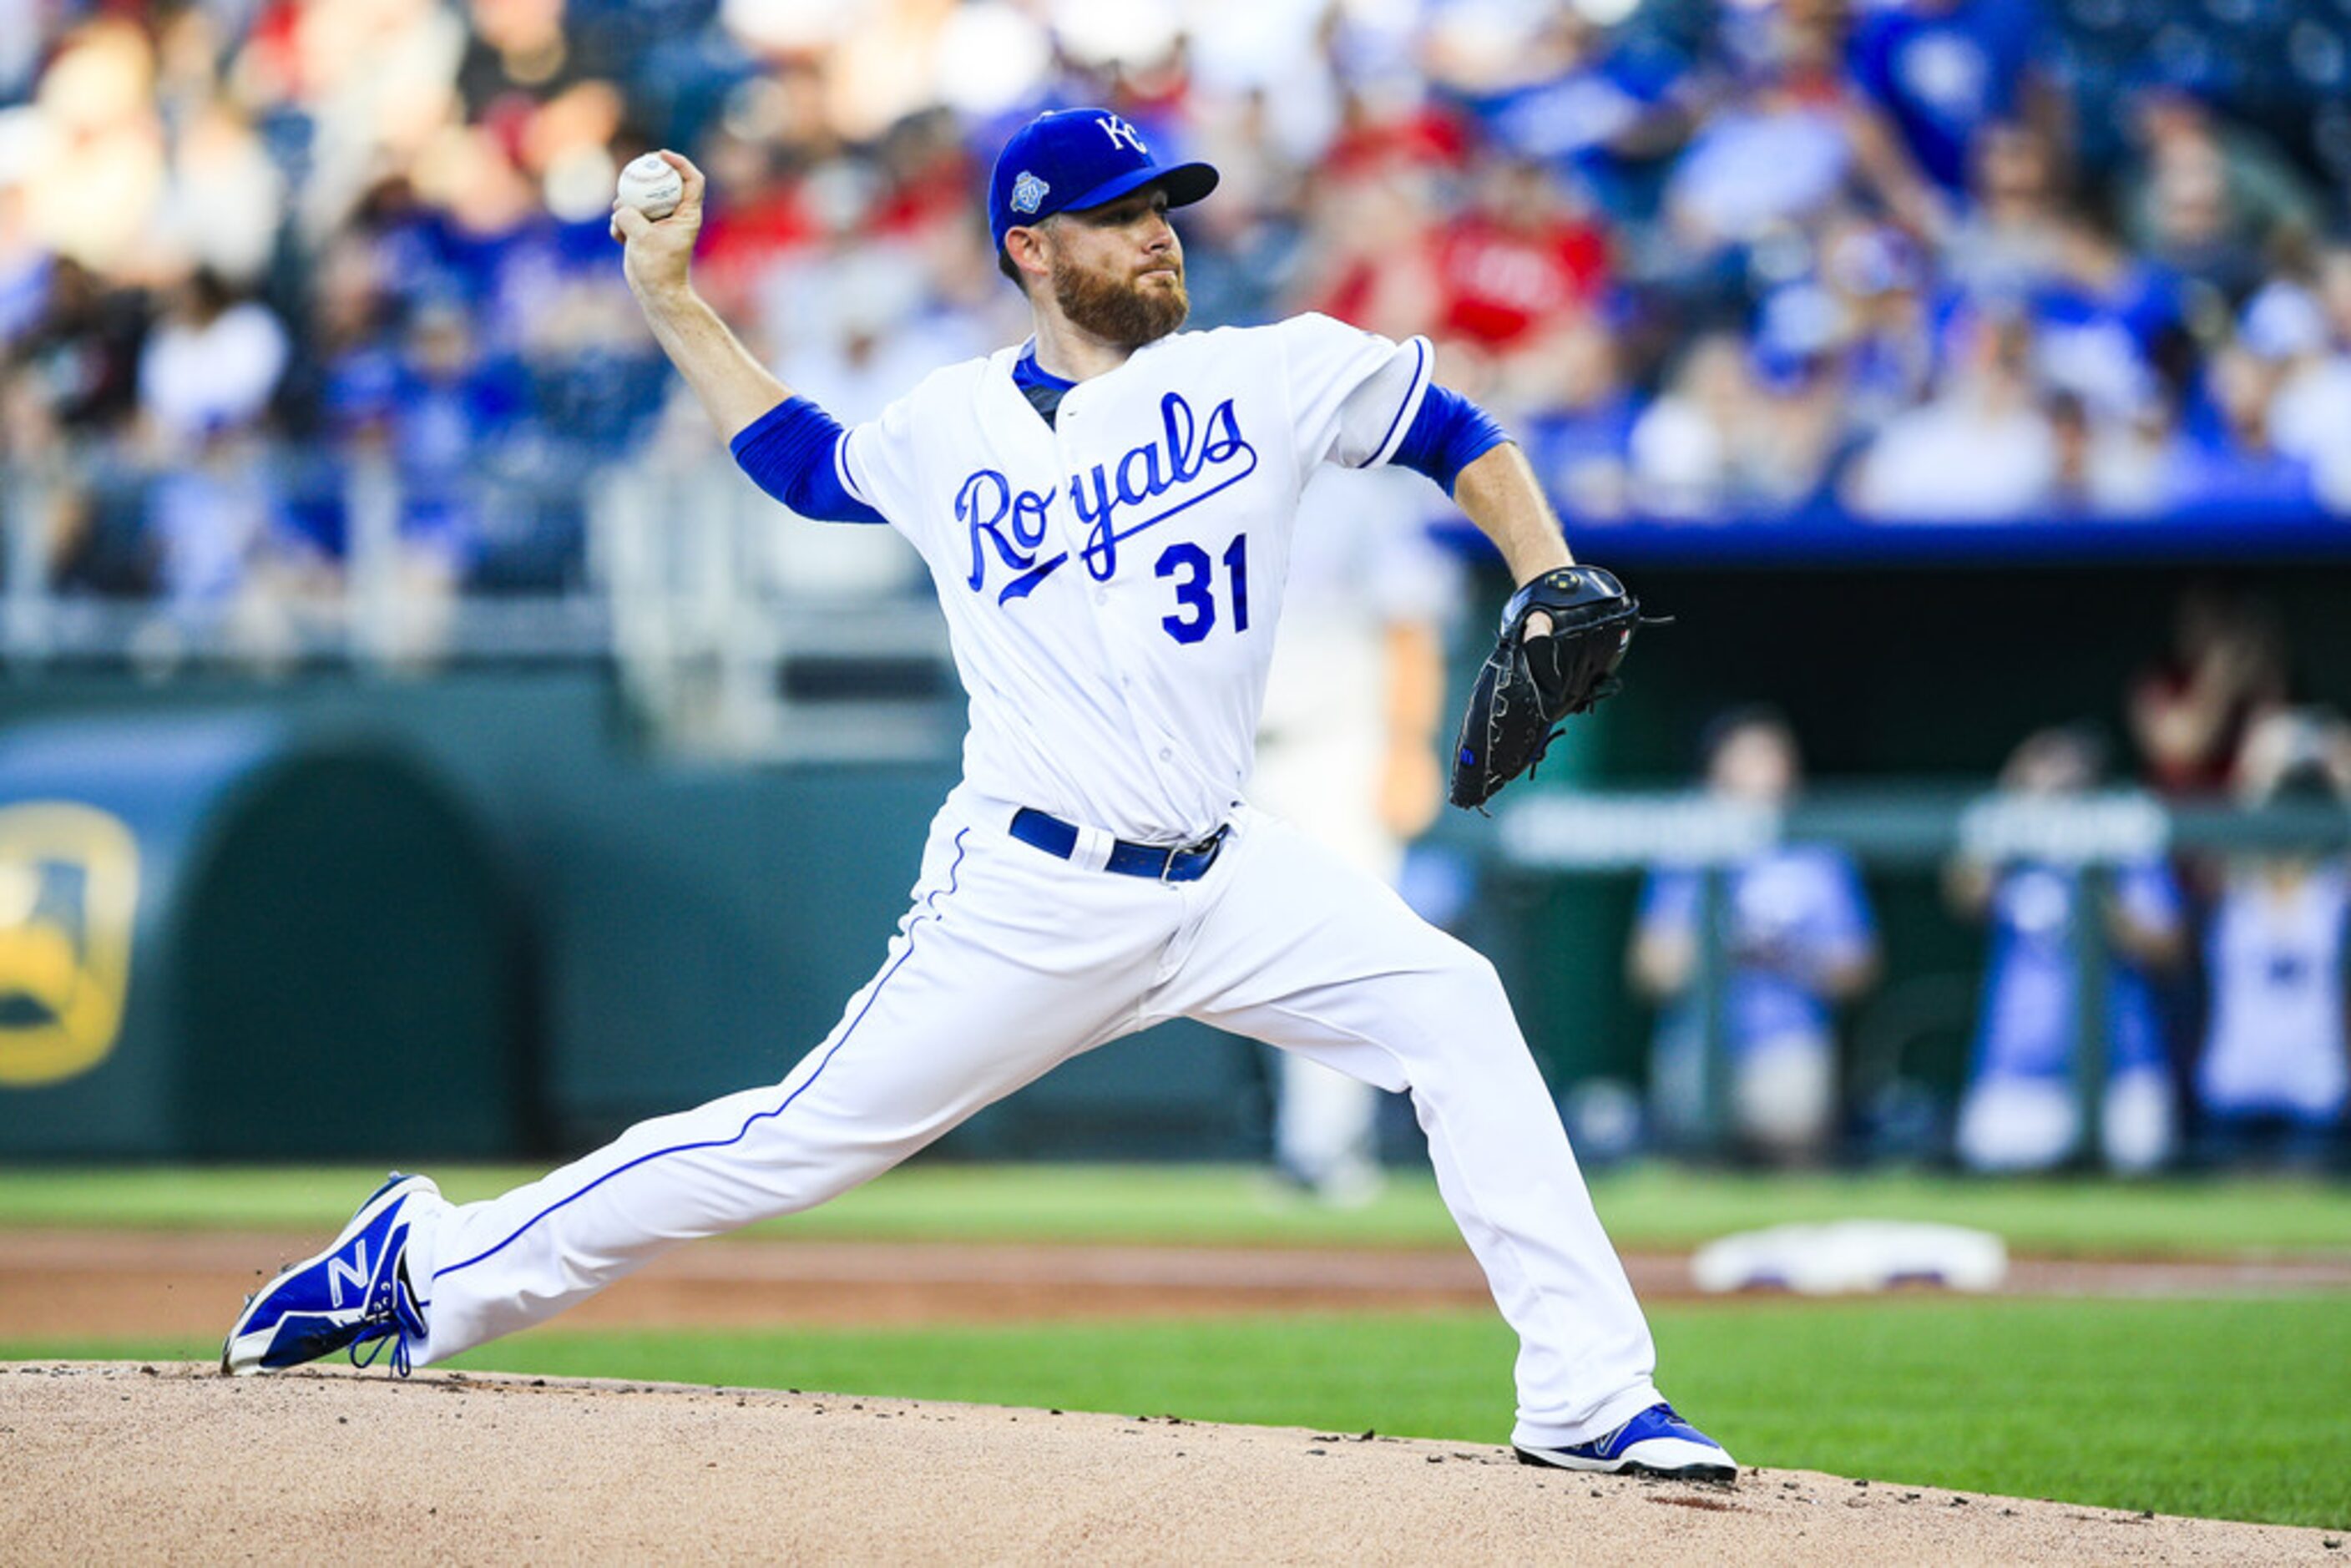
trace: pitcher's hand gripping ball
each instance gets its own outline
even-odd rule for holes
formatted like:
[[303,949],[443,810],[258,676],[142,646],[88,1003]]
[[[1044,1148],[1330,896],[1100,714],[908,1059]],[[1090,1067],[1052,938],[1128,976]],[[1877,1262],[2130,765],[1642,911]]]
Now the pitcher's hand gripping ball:
[[[1510,780],[1531,770],[1546,753],[1562,720],[1587,709],[1619,688],[1614,674],[1640,620],[1638,602],[1610,572],[1588,566],[1573,566],[1547,572],[1518,590],[1504,609],[1497,647],[1482,667],[1465,714],[1451,772],[1449,798],[1458,808],[1479,808]],[[1538,612],[1549,616],[1551,632],[1528,635],[1528,621]]]
[[647,152],[634,159],[622,170],[618,179],[616,201],[642,212],[649,219],[659,222],[675,211],[683,199],[683,180],[677,170],[656,152]]

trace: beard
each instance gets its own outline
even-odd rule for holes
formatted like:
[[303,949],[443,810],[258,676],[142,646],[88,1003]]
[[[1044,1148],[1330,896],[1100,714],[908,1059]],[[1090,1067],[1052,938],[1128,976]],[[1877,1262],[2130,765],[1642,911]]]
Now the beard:
[[1128,349],[1137,348],[1176,331],[1188,316],[1189,301],[1180,268],[1173,275],[1173,287],[1145,286],[1138,279],[1119,280],[1080,269],[1056,255],[1050,278],[1055,299],[1064,316],[1078,328],[1097,338]]

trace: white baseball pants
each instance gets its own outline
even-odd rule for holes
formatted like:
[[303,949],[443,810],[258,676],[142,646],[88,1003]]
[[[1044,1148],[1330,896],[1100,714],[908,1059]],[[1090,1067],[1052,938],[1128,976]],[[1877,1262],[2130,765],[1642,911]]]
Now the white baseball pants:
[[1008,836],[1012,806],[957,789],[934,821],[912,904],[876,977],[851,1000],[838,1027],[782,1081],[633,1126],[611,1145],[536,1182],[419,1224],[409,1260],[430,1333],[413,1356],[422,1365],[545,1320],[632,1272],[674,1244],[808,1208],[880,1175],[983,1107],[1078,1053],[1159,1021],[1184,1015],[1297,1051],[1363,1081],[1411,1094],[1443,1196],[1519,1338],[1517,1441],[1555,1447],[1602,1436],[1655,1401],[1652,1339],[1492,967],[1481,956],[1421,921],[1388,889],[1279,821],[1244,807],[1217,863],[1197,882],[1166,884],[1062,862]]

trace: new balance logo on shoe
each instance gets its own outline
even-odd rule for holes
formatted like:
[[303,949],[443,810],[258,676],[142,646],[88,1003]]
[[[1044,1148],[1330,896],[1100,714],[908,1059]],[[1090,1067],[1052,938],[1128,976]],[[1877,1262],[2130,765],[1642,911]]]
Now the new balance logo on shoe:
[[352,1259],[350,1262],[340,1257],[329,1259],[328,1265],[328,1279],[332,1306],[339,1311],[345,1307],[343,1286],[347,1281],[356,1288],[360,1300],[364,1301],[370,1291],[373,1277],[369,1267],[366,1238],[361,1238],[353,1249]]

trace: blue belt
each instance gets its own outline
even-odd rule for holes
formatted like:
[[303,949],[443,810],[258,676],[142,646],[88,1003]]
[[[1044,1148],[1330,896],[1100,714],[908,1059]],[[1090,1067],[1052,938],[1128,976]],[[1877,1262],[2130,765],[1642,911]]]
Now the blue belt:
[[[1217,859],[1230,829],[1222,825],[1214,832],[1192,844],[1169,849],[1121,840],[1115,841],[1104,869],[1113,873],[1168,882],[1188,882],[1203,876]],[[1014,814],[1009,830],[1013,837],[1058,858],[1070,859],[1077,847],[1081,832],[1076,826],[1033,809],[1022,808]]]

